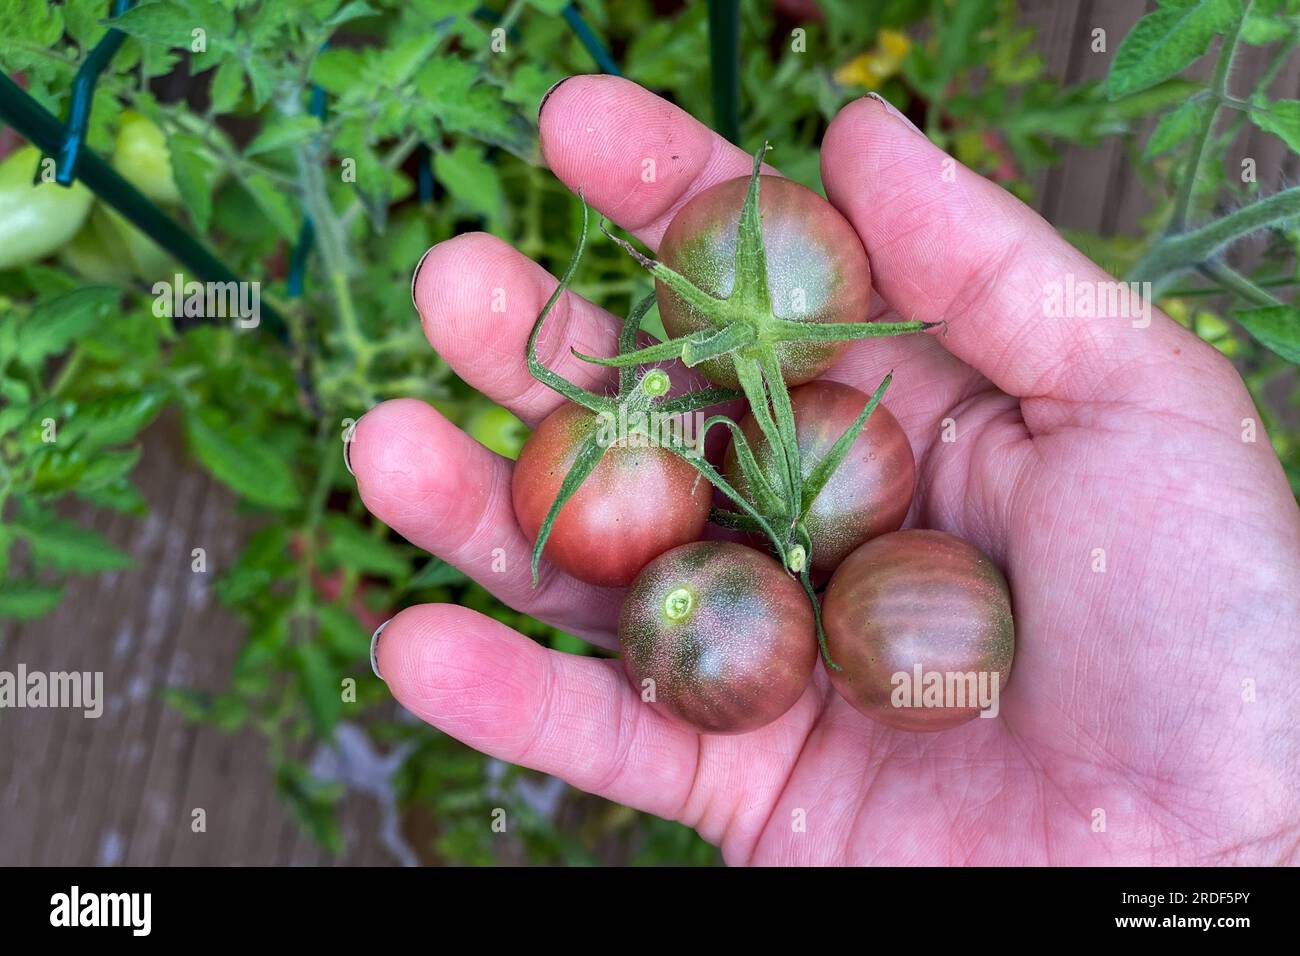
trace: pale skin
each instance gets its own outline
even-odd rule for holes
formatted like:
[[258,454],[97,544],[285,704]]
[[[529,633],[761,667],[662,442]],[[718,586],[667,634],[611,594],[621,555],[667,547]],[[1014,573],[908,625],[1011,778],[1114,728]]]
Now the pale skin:
[[[1144,329],[1126,318],[1046,318],[1044,286],[1072,274],[1076,284],[1110,279],[1014,197],[948,158],[881,102],[864,98],[844,108],[825,135],[820,164],[828,197],[855,227],[870,257],[878,317],[946,321],[948,332],[860,342],[826,376],[869,392],[893,369],[886,403],[906,430],[918,462],[917,494],[906,524],[944,530],[973,541],[1008,573],[1018,637],[1014,671],[997,716],[934,735],[891,731],[860,715],[830,689],[820,666],[802,698],[781,720],[746,736],[701,736],[661,715],[628,686],[618,662],[556,653],[469,609],[448,604],[406,608],[385,627],[377,650],[378,667],[398,701],[425,721],[486,754],[561,777],[580,789],[692,826],[733,864],[1265,864],[1294,862],[1300,850],[1300,513],[1262,427],[1243,437],[1258,415],[1240,377],[1223,357],[1156,309]],[[511,606],[609,648],[622,594],[581,584],[544,564],[540,587],[529,586],[529,547],[510,506],[511,463],[484,449],[423,402],[396,399],[370,410],[357,424],[350,454],[362,498],[375,516],[417,545],[461,568]],[[554,174],[612,222],[653,249],[677,209],[706,186],[749,173],[750,158],[680,110],[624,79],[579,76],[555,89],[540,116],[543,153]],[[529,376],[523,358],[528,331],[557,280],[501,241],[474,233],[436,245],[419,265],[413,296],[431,345],[463,379],[535,427],[562,399]],[[595,387],[607,376],[568,353],[612,354],[618,319],[566,292],[542,341],[542,360],[573,381]],[[654,182],[643,181],[644,159],[654,159]]]

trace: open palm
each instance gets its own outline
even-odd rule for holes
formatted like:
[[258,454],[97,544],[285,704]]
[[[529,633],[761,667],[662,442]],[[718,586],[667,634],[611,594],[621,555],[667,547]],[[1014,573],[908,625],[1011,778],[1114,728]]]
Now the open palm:
[[[876,291],[901,318],[948,322],[947,334],[858,342],[827,376],[869,391],[893,368],[887,403],[908,434],[918,462],[918,488],[907,525],[944,529],[973,541],[1007,571],[1018,628],[1014,672],[998,716],[935,735],[897,732],[869,722],[831,691],[820,668],[799,703],[777,723],[742,737],[699,736],[641,703],[614,662],[553,653],[479,613],[452,604],[408,608],[386,625],[377,651],[379,669],[400,702],[428,722],[486,753],[559,776],[585,790],[693,826],[733,863],[1103,863],[1274,862],[1294,858],[1300,834],[1300,514],[1251,402],[1240,378],[1220,355],[1157,311],[1147,323],[1119,317],[1052,318],[1044,305],[1051,283],[1086,285],[1109,278],[1008,193],[954,163],[878,99],[846,106],[825,135],[821,165],[828,196],[858,231],[870,257]],[[405,537],[465,571],[511,606],[609,647],[622,594],[582,584],[545,566],[540,588],[530,588],[526,540],[510,508],[510,462],[485,450],[420,401],[398,400],[375,407],[357,425],[349,456],[366,506]],[[749,173],[750,159],[683,112],[625,80],[580,76],[553,90],[541,117],[542,150],[555,174],[607,217],[654,248],[676,209],[709,184]],[[527,333],[556,279],[498,239],[475,233],[436,245],[418,268],[413,292],[430,342],[463,379],[535,426],[561,399],[528,376],[523,357]],[[598,386],[605,374],[568,353],[612,354],[618,320],[569,292],[561,299],[542,342],[543,361],[578,383]]]

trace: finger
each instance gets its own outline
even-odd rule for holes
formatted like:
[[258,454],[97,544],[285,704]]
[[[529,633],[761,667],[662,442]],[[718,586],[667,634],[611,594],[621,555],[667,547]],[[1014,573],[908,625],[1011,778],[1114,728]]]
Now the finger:
[[386,625],[377,645],[377,668],[396,698],[412,713],[453,737],[491,756],[563,778],[580,789],[668,818],[679,818],[688,802],[695,776],[699,739],[693,732],[664,718],[642,704],[624,678],[617,663],[550,651],[494,620],[457,605],[428,605],[405,610]]
[[544,158],[556,176],[575,192],[581,192],[589,205],[654,248],[677,210],[698,192],[722,181],[750,174],[752,158],[679,108],[630,81],[614,76],[575,76],[553,89],[544,102],[539,121],[541,146]]
[[532,545],[519,527],[512,507],[510,486],[512,463],[476,443],[424,402],[400,398],[374,407],[356,423],[349,447],[349,463],[355,475],[360,496],[373,515],[409,541],[460,569],[510,606],[603,646],[612,646],[620,592],[579,582],[543,559],[538,587],[532,588],[530,566]]
[[[469,233],[432,246],[416,269],[412,295],[430,344],[462,380],[533,426],[562,403],[561,396],[532,377],[526,365],[526,345],[535,321],[558,283],[548,272],[503,241],[483,233]],[[603,393],[616,379],[615,372],[574,357],[571,348],[596,357],[616,355],[621,320],[572,292],[564,293],[549,314],[537,345],[541,363],[579,386]]]
[[563,654],[545,649],[496,621],[456,605],[428,605],[403,611],[384,628],[377,647],[377,669],[399,701],[415,715],[466,744],[495,757],[562,778],[582,790],[694,827],[703,837],[720,845],[728,861],[749,860],[822,708],[822,693],[812,686],[785,717],[753,733],[735,736],[699,735],[643,703],[626,680],[617,662]]
[[[556,278],[506,243],[485,233],[468,233],[432,246],[420,263],[413,286],[413,297],[428,341],[461,379],[533,427],[565,400],[558,393],[532,377],[526,365],[526,345],[538,315],[559,283]],[[623,321],[570,290],[564,293],[550,311],[536,345],[540,363],[578,386],[602,394],[612,391],[617,381],[617,371],[579,359],[574,351],[607,358],[616,355]],[[676,362],[665,364],[676,394],[703,386],[700,374]],[[642,334],[639,344],[648,345],[654,340]],[[627,302],[628,313],[635,303]]]
[[[1000,187],[954,162],[882,101],[866,97],[845,107],[830,125],[823,143],[822,173],[828,196],[856,227],[871,258],[874,282],[881,293],[903,317],[950,323],[941,343],[1011,395],[1085,401],[1108,399],[1171,401],[1170,382],[1149,374],[1151,364],[1191,363],[1190,373],[1223,364],[1200,341],[1152,307],[1146,318],[1108,307],[1102,298],[1115,281],[1061,238],[1043,219]],[[1089,317],[1087,296],[1092,296],[1098,318]],[[1136,314],[1142,305],[1120,298]],[[1185,374],[1186,386],[1194,387],[1195,374]],[[1052,298],[1059,292],[1061,309],[1052,308]]]

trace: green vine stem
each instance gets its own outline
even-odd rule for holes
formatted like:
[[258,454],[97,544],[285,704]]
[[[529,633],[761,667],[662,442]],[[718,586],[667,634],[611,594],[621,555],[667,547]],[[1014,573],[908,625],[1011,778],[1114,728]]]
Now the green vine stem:
[[1129,278],[1136,281],[1150,281],[1160,287],[1174,276],[1190,270],[1211,259],[1234,241],[1261,229],[1281,224],[1300,216],[1300,187],[1293,187],[1239,209],[1197,229],[1165,237],[1159,241],[1131,272]]
[[1215,97],[1214,105],[1209,109],[1206,118],[1193,143],[1186,170],[1175,201],[1175,207],[1169,228],[1171,233],[1181,232],[1185,227],[1194,195],[1195,186],[1200,177],[1204,154],[1217,118],[1219,106],[1228,95],[1227,86],[1241,30],[1249,13],[1251,2],[1246,0],[1241,16],[1224,35],[1211,86]]

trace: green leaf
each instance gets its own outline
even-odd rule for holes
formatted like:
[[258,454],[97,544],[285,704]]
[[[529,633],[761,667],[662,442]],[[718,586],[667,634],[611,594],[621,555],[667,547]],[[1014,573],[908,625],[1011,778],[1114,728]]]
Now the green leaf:
[[318,55],[313,61],[310,74],[312,81],[330,93],[341,97],[354,92],[361,86],[363,80],[364,60],[359,51],[345,48],[326,50]]
[[433,164],[435,175],[444,184],[451,195],[472,210],[482,214],[492,223],[497,223],[503,214],[504,200],[499,179],[493,167],[486,162],[484,150],[477,146],[462,140],[451,150],[434,153]]
[[96,532],[46,514],[34,513],[17,515],[10,519],[12,529],[27,541],[38,564],[51,567],[63,572],[84,573],[123,569],[132,565],[132,558],[112,545]]
[[121,290],[112,286],[86,286],[42,302],[18,325],[16,356],[21,363],[33,367],[50,355],[62,352],[77,338],[86,334],[98,323],[102,321],[121,297]]
[[169,140],[173,178],[198,232],[205,232],[210,222],[212,207],[212,188],[214,164],[207,155],[207,146],[200,138],[187,134],[175,134]]
[[325,783],[316,779],[300,764],[286,762],[277,766],[275,776],[277,792],[289,807],[298,823],[318,842],[331,852],[336,853],[342,849],[343,842],[334,807],[342,792],[341,784]]
[[20,579],[12,579],[0,582],[0,616],[28,620],[41,616],[56,608],[62,596],[62,586],[42,584],[34,580]]
[[442,587],[467,581],[466,575],[455,567],[437,558],[433,558],[428,561],[407,584],[406,589],[410,591],[426,588]]
[[148,507],[142,495],[126,478],[122,477],[102,486],[88,488],[78,487],[75,492],[77,496],[97,507],[139,516],[147,513]]
[[245,430],[238,429],[204,408],[186,415],[186,430],[191,451],[217,479],[254,504],[277,509],[292,508],[298,504],[300,497],[290,466],[280,457],[275,447]]
[[315,643],[303,643],[294,648],[300,689],[314,728],[319,735],[327,738],[331,736],[342,711],[341,676],[330,662],[328,656],[320,645]]
[[1209,115],[1214,110],[1214,102],[1208,99],[1192,99],[1162,116],[1151,136],[1144,152],[1144,159],[1149,159],[1172,149],[1192,136],[1203,127]]
[[119,452],[111,452],[98,454],[89,460],[76,489],[79,494],[117,485],[127,477],[141,456],[139,447]]
[[166,393],[157,387],[98,398],[78,408],[59,434],[60,441],[76,442],[83,451],[129,442],[155,418],[165,403]]
[[1294,23],[1271,12],[1260,11],[1258,3],[1252,8],[1242,28],[1241,35],[1242,41],[1250,45],[1265,46],[1285,39],[1293,34],[1296,28]]
[[236,59],[228,59],[223,61],[216,70],[212,80],[210,95],[213,110],[218,113],[229,113],[236,107],[243,94],[245,85],[243,68]]
[[409,562],[395,547],[384,540],[372,537],[368,531],[342,515],[327,515],[322,522],[329,540],[323,552],[340,565],[364,573],[381,575],[397,579],[405,579],[410,573]]
[[276,150],[292,147],[308,141],[319,135],[321,131],[321,123],[317,117],[309,115],[300,115],[281,120],[265,127],[244,150],[245,155],[249,157]]
[[162,47],[189,47],[193,30],[197,25],[195,15],[183,5],[178,3],[142,3],[109,20],[111,26],[129,35]]
[[359,660],[368,659],[371,635],[366,631],[351,612],[336,604],[325,604],[315,608],[321,637],[332,650],[345,658]]
[[283,237],[296,241],[300,219],[284,191],[264,174],[256,173],[243,180],[243,184],[252,196],[258,206]]
[[1300,152],[1300,100],[1281,100],[1270,103],[1265,107],[1256,107],[1251,109],[1250,118],[1257,127],[1276,136],[1284,141],[1291,150]]
[[373,8],[363,0],[353,0],[347,3],[325,21],[323,25],[334,28],[352,20],[377,15],[378,11]]
[[1235,317],[1257,341],[1291,363],[1300,364],[1300,309],[1287,305],[1278,305],[1233,312]]
[[1113,61],[1106,82],[1107,95],[1112,99],[1148,88],[1177,74],[1206,52],[1211,38],[1228,30],[1241,15],[1241,0],[1163,0],[1160,7],[1140,20],[1122,41]]
[[85,454],[76,449],[69,449],[45,444],[31,455],[31,471],[29,481],[30,490],[36,494],[45,495],[66,491],[75,486],[87,469],[87,459]]

